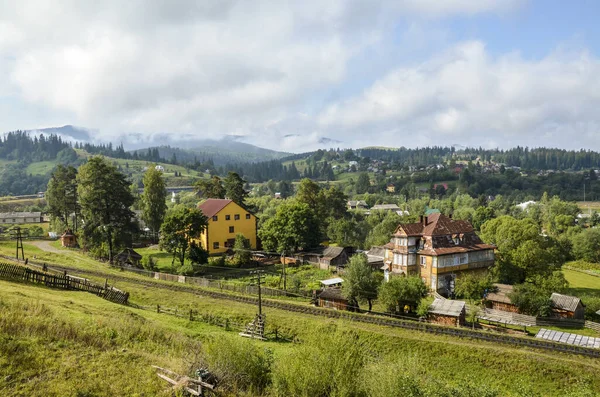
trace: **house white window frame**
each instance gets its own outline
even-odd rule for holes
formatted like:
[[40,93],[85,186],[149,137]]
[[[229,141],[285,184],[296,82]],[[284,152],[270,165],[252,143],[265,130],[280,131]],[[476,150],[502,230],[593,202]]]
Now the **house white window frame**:
[[420,256],[420,264],[422,267],[426,267],[426,256]]

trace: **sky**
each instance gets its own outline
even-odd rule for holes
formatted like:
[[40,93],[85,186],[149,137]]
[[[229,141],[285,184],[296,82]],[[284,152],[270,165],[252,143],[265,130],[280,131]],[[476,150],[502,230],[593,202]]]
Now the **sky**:
[[600,150],[600,2],[593,0],[556,1],[552,0],[387,0],[267,1],[205,0],[51,1],[0,1],[0,132],[51,127],[71,124],[91,129],[95,140],[159,143],[199,139],[215,139],[228,135],[242,136],[244,141],[273,149],[297,152],[323,147],[406,146],[458,145],[507,148],[519,145]]

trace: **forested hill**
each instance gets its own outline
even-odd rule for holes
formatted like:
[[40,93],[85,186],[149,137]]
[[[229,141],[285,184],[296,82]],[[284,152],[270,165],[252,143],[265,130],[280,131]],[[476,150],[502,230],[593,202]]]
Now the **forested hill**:
[[449,160],[453,157],[460,159],[485,162],[491,161],[509,166],[515,166],[528,169],[541,170],[571,170],[575,171],[593,168],[600,168],[600,153],[589,150],[572,151],[554,148],[526,148],[518,147],[506,150],[495,149],[469,148],[457,150],[453,147],[430,147],[411,149],[402,147],[397,149],[387,148],[365,148],[355,151],[361,157],[367,157],[373,160],[379,160],[399,163],[404,165],[423,166],[438,164]]

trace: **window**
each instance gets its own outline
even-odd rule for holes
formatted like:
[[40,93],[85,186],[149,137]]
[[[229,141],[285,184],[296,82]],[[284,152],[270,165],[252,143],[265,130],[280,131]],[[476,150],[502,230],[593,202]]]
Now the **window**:
[[212,217],[213,222],[214,221],[218,221],[218,215],[217,217],[216,215]]
[[251,219],[251,215],[250,214],[246,214],[246,216],[245,216],[247,220],[250,219]]
[[213,242],[213,249],[219,249],[219,242]]
[[226,215],[225,218],[225,220],[230,220],[230,218],[231,220],[230,215]]
[[240,220],[240,215],[239,214],[235,214],[234,216],[234,220]]
[[420,258],[420,262],[422,266],[425,266],[426,264],[426,258],[425,256],[421,256]]
[[230,226],[229,229],[229,233],[234,233],[234,226]]
[[460,244],[460,240],[459,237],[455,237],[454,240],[455,245],[459,245]]

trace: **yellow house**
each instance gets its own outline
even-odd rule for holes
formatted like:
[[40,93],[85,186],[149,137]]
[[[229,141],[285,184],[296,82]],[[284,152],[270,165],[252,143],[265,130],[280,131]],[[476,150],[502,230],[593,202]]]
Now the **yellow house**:
[[393,184],[388,184],[386,187],[386,191],[390,193],[395,193],[395,185]]
[[257,249],[257,218],[250,212],[231,200],[225,199],[208,199],[198,207],[208,219],[208,225],[205,231],[200,237],[201,244],[207,250],[210,255],[220,254],[224,253],[234,245],[236,235],[241,234],[250,241],[251,249]]

